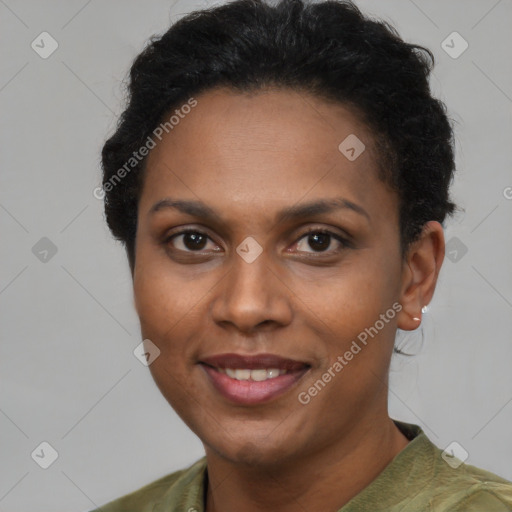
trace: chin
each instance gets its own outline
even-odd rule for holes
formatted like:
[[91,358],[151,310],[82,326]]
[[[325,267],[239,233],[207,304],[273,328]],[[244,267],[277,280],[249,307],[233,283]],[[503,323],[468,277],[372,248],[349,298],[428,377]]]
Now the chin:
[[[267,432],[263,433],[258,437],[254,431],[246,430],[238,433],[235,438],[233,435],[224,435],[221,431],[222,439],[218,439],[213,438],[209,435],[203,437],[203,443],[207,451],[211,451],[223,459],[237,465],[252,467],[265,467],[270,468],[282,465],[288,460],[293,458],[293,452],[298,449],[297,439],[290,440],[281,438],[275,431],[271,436]],[[237,429],[230,429],[226,432],[233,432]],[[272,433],[272,428],[268,432]]]
[[261,468],[263,467],[270,468],[282,465],[284,461],[284,453],[282,448],[275,447],[274,449],[262,443],[255,443],[252,441],[248,441],[235,447],[226,447],[223,449],[218,449],[212,448],[219,456],[233,464],[240,466],[255,467]]

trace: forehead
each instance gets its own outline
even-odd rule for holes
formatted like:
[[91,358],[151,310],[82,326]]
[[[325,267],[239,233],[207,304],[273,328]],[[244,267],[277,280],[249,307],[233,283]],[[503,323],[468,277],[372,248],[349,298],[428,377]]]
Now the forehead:
[[168,196],[202,201],[218,211],[237,210],[237,217],[241,218],[252,211],[262,215],[266,212],[272,217],[274,212],[295,203],[320,198],[344,196],[348,201],[374,207],[377,200],[383,205],[384,196],[389,193],[386,186],[377,178],[377,160],[370,131],[352,110],[338,103],[328,102],[305,93],[283,89],[270,89],[253,93],[242,93],[223,88],[218,88],[196,96],[197,105],[187,114],[181,114],[179,121],[148,154],[144,187],[139,207],[142,216],[158,201]]

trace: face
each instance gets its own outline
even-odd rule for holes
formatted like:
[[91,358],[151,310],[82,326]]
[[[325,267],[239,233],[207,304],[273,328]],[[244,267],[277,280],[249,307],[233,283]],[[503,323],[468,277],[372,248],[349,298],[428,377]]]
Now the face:
[[[209,450],[235,463],[268,464],[276,460],[292,462],[334,444],[345,434],[387,415],[387,373],[397,325],[396,310],[400,298],[402,267],[400,249],[397,196],[377,176],[377,162],[370,133],[349,109],[302,93],[274,89],[246,95],[220,88],[196,97],[197,105],[152,149],[148,157],[144,185],[139,205],[134,275],[135,302],[144,339],[150,339],[161,351],[149,368],[163,395]],[[360,156],[339,144],[352,134],[366,145]]]

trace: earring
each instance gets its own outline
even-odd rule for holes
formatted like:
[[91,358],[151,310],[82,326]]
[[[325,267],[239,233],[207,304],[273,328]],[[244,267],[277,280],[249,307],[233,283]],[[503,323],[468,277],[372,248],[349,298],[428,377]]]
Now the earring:
[[[421,313],[426,314],[428,310],[428,306],[426,305],[421,308]],[[415,317],[413,317],[413,320],[417,321],[421,321],[421,318]]]

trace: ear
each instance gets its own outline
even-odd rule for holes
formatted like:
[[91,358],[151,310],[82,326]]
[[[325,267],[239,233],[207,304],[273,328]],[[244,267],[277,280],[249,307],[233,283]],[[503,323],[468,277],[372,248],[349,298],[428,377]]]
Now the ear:
[[403,330],[415,330],[421,323],[422,308],[431,301],[445,254],[445,244],[443,228],[438,221],[429,221],[424,226],[420,238],[411,245],[403,262],[400,297],[399,301],[402,306],[397,318],[397,326]]

